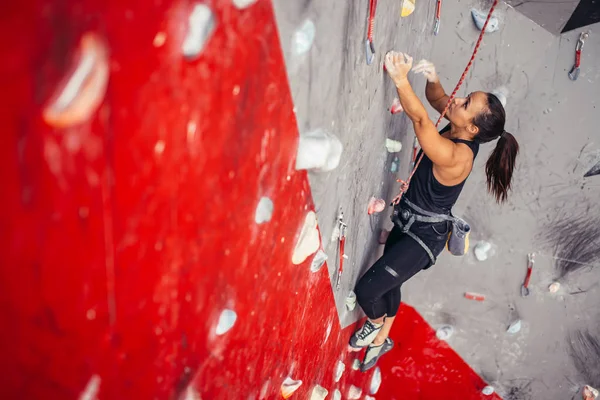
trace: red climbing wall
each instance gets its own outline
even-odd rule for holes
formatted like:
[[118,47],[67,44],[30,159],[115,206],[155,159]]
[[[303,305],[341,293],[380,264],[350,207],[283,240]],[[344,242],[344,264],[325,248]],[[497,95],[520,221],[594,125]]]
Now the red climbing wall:
[[[291,264],[291,254],[306,214],[313,206],[306,174],[293,169],[298,135],[271,3],[265,0],[240,10],[227,0],[206,1],[215,14],[215,31],[196,60],[182,58],[181,49],[193,3],[182,1],[147,2],[91,0],[59,2],[24,0],[2,4],[0,27],[6,40],[1,50],[0,81],[3,93],[0,99],[2,195],[0,199],[0,397],[4,399],[113,399],[192,398],[217,399],[278,398],[281,383],[287,375],[305,382],[293,398],[304,398],[317,382],[331,392],[338,387],[345,396],[351,383],[366,389],[373,373],[350,372],[352,357],[343,351],[352,327],[341,333],[326,268],[311,274],[310,259],[299,265]],[[379,398],[428,399],[444,394],[447,399],[479,399],[483,382],[447,346],[437,344],[426,324],[411,308],[405,308],[396,329],[411,326],[393,335],[403,344],[382,362],[383,384]],[[85,121],[58,127],[47,124],[41,115],[64,81],[76,72],[80,39],[91,32],[108,51],[109,81],[98,106]],[[270,222],[255,224],[255,208],[263,195],[274,201],[274,212]],[[223,335],[215,335],[216,324],[224,308],[237,312],[236,325]],[[333,384],[333,370],[339,359],[348,365],[339,384]],[[73,103],[86,101],[76,96]]]

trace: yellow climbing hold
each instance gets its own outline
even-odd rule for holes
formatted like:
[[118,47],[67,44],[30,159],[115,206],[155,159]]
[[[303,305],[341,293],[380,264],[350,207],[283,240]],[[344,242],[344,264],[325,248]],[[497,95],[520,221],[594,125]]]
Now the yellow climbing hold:
[[417,0],[403,0],[401,12],[401,17],[406,17],[410,15],[414,12],[415,8],[415,1]]

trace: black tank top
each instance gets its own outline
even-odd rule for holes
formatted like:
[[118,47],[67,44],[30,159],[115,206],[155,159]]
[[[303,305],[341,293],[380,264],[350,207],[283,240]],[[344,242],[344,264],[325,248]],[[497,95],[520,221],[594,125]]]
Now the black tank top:
[[[446,186],[442,184],[434,177],[432,161],[425,154],[412,179],[408,190],[405,195],[408,200],[426,210],[440,213],[449,214],[453,205],[455,204],[462,190],[466,180],[454,186]],[[475,142],[458,139],[450,139],[456,143],[463,143],[469,146],[473,152],[474,158],[478,155],[479,144]],[[449,130],[450,130],[450,124],[440,131],[440,135]],[[422,149],[417,156],[417,161],[422,151]]]

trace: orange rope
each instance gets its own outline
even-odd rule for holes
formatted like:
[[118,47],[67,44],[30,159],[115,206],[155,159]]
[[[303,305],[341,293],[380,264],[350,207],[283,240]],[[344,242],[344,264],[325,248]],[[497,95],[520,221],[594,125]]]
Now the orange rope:
[[[494,0],[475,46],[473,53],[463,73],[449,99],[435,126],[437,128],[447,112],[460,87],[463,83],[469,70],[470,70],[480,46],[486,29],[493,12],[498,3],[498,0]],[[405,181],[398,179],[401,184],[400,193],[396,196],[392,202],[393,205],[397,205],[406,191],[407,191],[411,180],[421,161],[423,158],[424,154],[423,152],[415,164],[411,172],[407,181]]]

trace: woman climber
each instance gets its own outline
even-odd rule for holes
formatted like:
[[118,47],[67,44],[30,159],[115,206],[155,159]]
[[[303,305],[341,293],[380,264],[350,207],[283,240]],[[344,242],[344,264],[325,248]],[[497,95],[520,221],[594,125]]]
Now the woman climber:
[[433,64],[424,59],[412,68],[412,58],[402,53],[390,52],[385,56],[385,65],[388,74],[396,86],[402,107],[412,123],[424,156],[415,172],[408,189],[394,210],[395,224],[385,244],[384,253],[357,283],[355,290],[359,304],[368,317],[364,325],[352,335],[349,345],[351,350],[355,352],[367,347],[361,370],[365,371],[374,366],[379,358],[393,347],[393,342],[388,336],[401,301],[401,285],[421,270],[429,268],[445,247],[452,224],[451,210],[458,198],[471,171],[481,143],[485,143],[498,139],[496,146],[486,163],[487,188],[499,203],[504,202],[511,187],[511,180],[519,146],[513,135],[505,131],[505,111],[500,101],[495,95],[479,91],[471,93],[465,98],[455,98],[451,103],[445,117],[451,122],[438,133],[425,108],[412,89],[407,77],[408,72],[422,73],[427,79],[426,97],[433,108],[442,113],[449,99],[441,85]]

